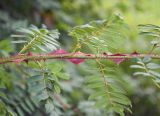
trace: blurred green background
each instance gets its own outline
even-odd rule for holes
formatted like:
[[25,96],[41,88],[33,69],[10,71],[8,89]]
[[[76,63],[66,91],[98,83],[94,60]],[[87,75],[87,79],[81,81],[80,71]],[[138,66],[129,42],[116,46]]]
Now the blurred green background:
[[[10,43],[14,39],[9,36],[18,28],[21,27],[27,27],[32,24],[41,27],[44,23],[50,30],[55,28],[59,30],[61,34],[59,40],[62,44],[64,48],[68,49],[72,48],[73,41],[68,35],[69,30],[74,26],[81,25],[93,20],[105,19],[113,14],[120,14],[128,26],[127,34],[128,38],[125,44],[121,49],[126,53],[130,53],[134,51],[146,53],[151,49],[149,39],[143,37],[138,35],[139,31],[137,25],[142,24],[151,24],[160,25],[160,0],[0,0],[0,51],[10,53],[19,51],[19,47]],[[132,102],[133,106],[132,110],[133,114],[126,113],[127,116],[160,116],[160,91],[149,79],[143,78],[138,78],[132,77],[133,70],[128,69],[130,62],[126,61],[119,66],[120,70],[120,74],[123,75],[123,79],[126,83],[125,84],[126,88],[128,88],[128,95]],[[69,64],[70,67],[69,72],[71,72],[74,78],[68,83],[64,83],[64,97],[67,98],[72,105],[72,109],[77,113],[74,113],[75,116],[92,116],[93,111],[95,116],[100,116],[101,114],[98,110],[96,111],[88,107],[93,103],[88,102],[84,91],[85,91],[83,75],[86,73],[81,70],[84,66],[78,67]],[[70,109],[68,112],[72,112]],[[156,52],[159,53],[158,49]]]

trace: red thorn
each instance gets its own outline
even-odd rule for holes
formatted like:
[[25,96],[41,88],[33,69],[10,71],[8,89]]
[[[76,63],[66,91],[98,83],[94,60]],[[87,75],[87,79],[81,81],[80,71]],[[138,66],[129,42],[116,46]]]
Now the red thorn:
[[24,60],[24,61],[27,65],[29,61],[28,60]]
[[139,52],[138,54],[135,50],[134,52],[130,54],[133,56],[139,55]]
[[85,54],[79,51],[74,53],[77,54]]
[[27,55],[28,56],[33,56],[33,53],[32,52],[28,52]]
[[67,59],[74,64],[79,64],[85,61],[84,59],[72,58],[74,59]]
[[105,56],[109,55],[105,52],[103,52],[103,55]]
[[47,59],[43,59],[44,63],[46,60]]
[[66,51],[62,49],[58,49],[58,50],[53,51],[49,53],[49,55],[58,54],[66,54],[67,52]]
[[[111,60],[117,64],[118,65],[121,63],[126,59],[124,58],[112,58]],[[111,54],[113,55],[109,55],[112,56],[127,56],[124,54]]]
[[124,54],[111,54],[113,55],[109,55],[112,56],[127,56]]
[[23,59],[16,59],[11,61],[15,63],[18,64],[23,61],[25,60]]
[[91,56],[91,54],[85,54],[85,56]]
[[[79,64],[85,61],[85,59],[75,58],[71,59],[68,59],[69,61],[73,63],[78,65]],[[79,51],[74,53],[75,54],[85,54]]]

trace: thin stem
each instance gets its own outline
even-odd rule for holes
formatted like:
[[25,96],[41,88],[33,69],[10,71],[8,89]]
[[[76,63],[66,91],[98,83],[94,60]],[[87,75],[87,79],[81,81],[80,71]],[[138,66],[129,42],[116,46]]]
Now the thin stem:
[[151,53],[157,48],[157,44],[154,44],[150,52],[149,53],[149,54],[153,54]]
[[38,37],[34,37],[27,45],[24,45],[24,46],[18,54],[20,54],[27,50],[37,38]]

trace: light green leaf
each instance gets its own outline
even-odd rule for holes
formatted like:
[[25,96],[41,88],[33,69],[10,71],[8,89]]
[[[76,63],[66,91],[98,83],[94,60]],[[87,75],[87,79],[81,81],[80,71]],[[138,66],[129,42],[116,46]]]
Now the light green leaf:
[[33,92],[37,93],[42,91],[47,87],[43,84],[45,83],[41,83],[34,85],[35,86],[31,85],[32,87],[29,88],[29,91],[32,92]]
[[150,70],[149,72],[153,75],[159,77],[160,79],[160,73]]
[[149,63],[145,65],[148,67],[146,68],[152,69],[156,69],[160,68],[160,65],[158,64],[153,63]]
[[61,91],[60,87],[56,84],[55,83],[54,88],[55,92],[59,94]]
[[42,91],[41,93],[37,95],[38,100],[40,101],[48,99],[49,96],[48,95],[47,91]]
[[43,80],[43,76],[41,75],[34,75],[36,76],[32,76],[28,78],[28,82],[31,83]]
[[57,74],[59,78],[66,80],[69,80],[70,78],[69,74],[65,73],[58,72],[60,73]]
[[106,102],[110,102],[105,98],[98,100],[95,105],[97,108],[105,108],[107,104],[106,103]]
[[134,75],[136,76],[137,75],[150,76],[152,76],[148,73],[142,72],[135,72]]
[[139,69],[137,68],[144,69],[145,69],[145,67],[138,65],[131,65],[130,68],[134,68]]
[[143,62],[145,62],[146,63],[151,61],[151,57],[149,56],[147,56],[143,58]]
[[85,80],[86,83],[90,83],[102,81],[100,77],[99,79],[99,75],[98,77],[93,75],[94,76],[87,76]]
[[87,85],[88,88],[93,88],[91,89],[96,88],[100,88],[104,87],[104,84],[102,82],[98,82],[96,83],[92,83]]
[[101,91],[97,91],[91,94],[88,99],[91,100],[96,99],[96,98],[105,96],[106,95],[105,91],[106,92],[105,90],[99,90]]
[[46,112],[49,113],[53,111],[54,109],[54,105],[52,101],[48,100],[47,101],[45,105]]

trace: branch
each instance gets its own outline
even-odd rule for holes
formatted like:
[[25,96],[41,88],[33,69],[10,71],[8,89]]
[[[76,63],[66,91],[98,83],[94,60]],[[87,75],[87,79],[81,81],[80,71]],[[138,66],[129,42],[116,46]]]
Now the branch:
[[41,60],[56,59],[75,59],[73,58],[80,59],[126,59],[139,58],[143,58],[147,56],[148,56],[154,59],[160,59],[160,55],[154,54],[115,54],[111,55],[103,54],[91,54],[79,53],[81,54],[73,53],[66,53],[62,54],[36,54],[30,55],[20,54],[13,56],[8,57],[0,58],[0,64],[6,64],[4,63],[14,62],[19,60],[20,62],[23,61],[37,61]]

